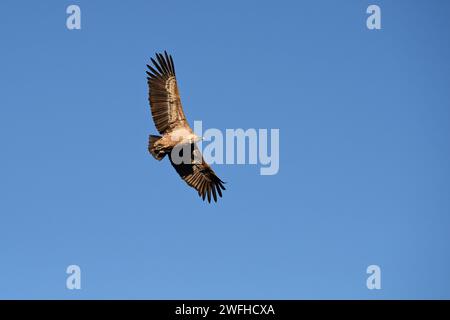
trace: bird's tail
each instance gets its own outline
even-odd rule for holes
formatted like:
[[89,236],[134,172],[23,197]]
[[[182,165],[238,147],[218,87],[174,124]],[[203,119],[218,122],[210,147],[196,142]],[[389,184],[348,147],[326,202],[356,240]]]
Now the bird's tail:
[[161,140],[161,136],[150,135],[149,138],[149,140],[148,149],[150,153],[155,159],[159,161],[163,159],[166,154],[164,151],[156,147],[155,144],[160,138]]

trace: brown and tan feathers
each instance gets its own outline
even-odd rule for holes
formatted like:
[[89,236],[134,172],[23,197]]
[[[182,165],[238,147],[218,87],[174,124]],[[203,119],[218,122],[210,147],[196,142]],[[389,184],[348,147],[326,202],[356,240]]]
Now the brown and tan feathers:
[[165,52],[164,55],[156,53],[156,62],[152,57],[151,60],[154,66],[147,65],[150,71],[147,71],[147,77],[149,89],[149,101],[150,103],[152,116],[156,127],[160,134],[164,134],[166,131],[182,125],[188,125],[183,111],[175,74],[175,69],[172,57]]
[[[222,197],[222,190],[225,190],[224,183],[204,160],[198,148],[195,144],[191,144],[190,153],[191,162],[186,164],[187,163],[175,164],[172,160],[170,153],[169,158],[173,166],[177,172],[186,183],[198,191],[199,196],[201,196],[203,200],[208,199],[208,202],[211,202],[211,196],[216,203],[217,201],[217,196]],[[180,156],[183,156],[183,149],[180,150]]]
[[[174,64],[171,56],[164,52],[164,54],[156,54],[156,59],[151,59],[153,66],[147,65],[149,72],[147,70],[149,90],[149,100],[153,119],[157,129],[162,136],[156,136],[150,135],[148,150],[157,160],[162,160],[167,154],[172,165],[184,181],[190,186],[197,190],[198,194],[205,200],[207,198],[208,202],[217,201],[218,197],[222,197],[222,191],[225,190],[224,183],[204,160],[200,151],[194,142],[198,137],[195,136],[186,120],[182,107],[176,80]],[[176,164],[172,158],[172,151],[179,146],[182,150],[178,149],[178,156],[181,152],[182,164]],[[173,144],[173,137],[181,138],[182,143]],[[185,157],[182,156],[183,151],[190,153]]]

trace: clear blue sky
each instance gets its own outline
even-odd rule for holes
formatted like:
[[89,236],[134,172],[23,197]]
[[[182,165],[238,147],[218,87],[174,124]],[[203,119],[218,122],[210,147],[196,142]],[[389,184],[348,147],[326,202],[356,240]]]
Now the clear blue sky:
[[[0,298],[359,298],[450,298],[450,89],[449,1],[311,1],[135,1],[0,1],[0,179]],[[154,52],[166,49],[173,54],[184,107],[189,121],[202,120],[205,128],[280,128],[280,170],[277,176],[260,176],[257,165],[215,165],[218,175],[229,183],[221,202],[209,206],[184,184],[167,161],[158,164],[147,152],[147,134],[156,132],[148,109],[145,65]],[[375,3],[382,9],[382,31],[369,31],[366,27],[366,6]],[[66,30],[66,8],[71,3],[82,7],[82,30]],[[82,268],[82,290],[66,290],[66,267],[74,263]],[[366,268],[375,263],[382,269],[382,290],[366,289]]]

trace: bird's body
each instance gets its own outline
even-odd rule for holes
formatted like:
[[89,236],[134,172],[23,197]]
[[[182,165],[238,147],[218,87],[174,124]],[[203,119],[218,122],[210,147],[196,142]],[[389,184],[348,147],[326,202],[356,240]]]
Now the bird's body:
[[[217,201],[217,195],[222,196],[222,190],[225,190],[224,182],[220,180],[211,168],[204,160],[196,144],[201,138],[196,135],[188,124],[182,107],[176,80],[173,59],[165,51],[164,56],[161,54],[156,54],[157,61],[151,59],[155,68],[147,65],[151,72],[147,71],[149,90],[149,99],[152,115],[155,125],[161,135],[162,136],[150,135],[148,149],[155,159],[162,160],[167,154],[171,163],[177,172],[186,183],[197,190],[199,194],[204,200],[207,196],[209,203],[212,195],[214,201]],[[171,151],[175,150],[182,153],[186,150],[190,152],[183,158],[183,162],[175,161]]]
[[158,148],[172,149],[174,147],[179,144],[183,144],[195,142],[198,138],[192,131],[186,128],[182,127],[176,128],[174,130],[164,134],[159,140],[155,142],[155,147]]

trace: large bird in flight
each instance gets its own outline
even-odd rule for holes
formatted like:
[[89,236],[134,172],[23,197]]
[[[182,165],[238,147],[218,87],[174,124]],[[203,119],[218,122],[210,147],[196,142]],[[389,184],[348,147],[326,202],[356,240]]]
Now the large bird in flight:
[[[164,52],[164,55],[156,52],[156,60],[152,58],[153,67],[148,65],[147,77],[149,90],[149,100],[154,123],[161,136],[150,135],[149,138],[148,150],[154,158],[161,161],[167,154],[172,165],[184,181],[190,186],[196,189],[204,201],[206,197],[210,203],[211,197],[217,202],[217,196],[222,197],[222,190],[225,190],[224,183],[204,160],[196,144],[201,138],[195,135],[193,131],[187,122],[182,106],[178,89],[172,56]],[[174,158],[176,153],[185,160],[181,162]],[[190,155],[182,156],[186,150],[189,151]]]

